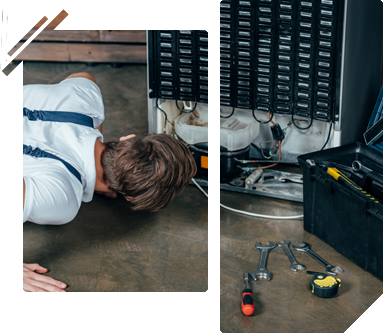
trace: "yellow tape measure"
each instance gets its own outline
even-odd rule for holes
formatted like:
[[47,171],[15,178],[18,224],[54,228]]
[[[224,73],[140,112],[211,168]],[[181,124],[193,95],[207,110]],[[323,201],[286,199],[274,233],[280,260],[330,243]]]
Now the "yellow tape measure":
[[307,274],[313,274],[312,280],[310,284],[310,289],[313,294],[319,297],[326,298],[332,297],[336,295],[341,285],[341,280],[332,276],[323,273],[315,272],[308,271]]

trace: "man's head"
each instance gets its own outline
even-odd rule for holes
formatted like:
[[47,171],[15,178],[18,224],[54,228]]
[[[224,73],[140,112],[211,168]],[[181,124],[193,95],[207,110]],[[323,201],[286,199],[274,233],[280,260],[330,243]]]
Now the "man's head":
[[129,136],[119,142],[109,142],[105,143],[106,147],[101,156],[101,164],[104,170],[104,177],[103,181],[109,185],[109,189],[115,192],[124,194],[133,205],[133,210],[143,210],[156,211],[163,208],[182,191],[196,173],[197,169],[194,159],[189,149],[182,143],[169,135],[163,134],[153,134],[151,135],[145,135]]

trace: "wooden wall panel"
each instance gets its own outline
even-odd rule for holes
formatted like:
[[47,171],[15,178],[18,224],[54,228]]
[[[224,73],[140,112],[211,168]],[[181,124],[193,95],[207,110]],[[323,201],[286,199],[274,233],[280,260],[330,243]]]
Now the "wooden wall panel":
[[115,42],[146,43],[146,4],[145,0],[99,0],[100,16],[99,20],[100,24],[100,40],[104,42]]
[[77,62],[103,62],[136,63],[146,63],[146,45],[113,44],[68,44],[69,47],[70,61]]
[[[14,58],[15,60],[38,61],[47,61],[68,62],[70,61],[68,49],[68,44],[64,43],[43,43],[35,42],[37,43],[31,42],[27,47],[27,48],[22,51]],[[19,48],[22,43],[18,43],[17,46]]]
[[32,43],[37,45],[27,54],[20,53],[14,60],[46,61],[69,62],[95,62],[118,63],[146,63],[146,45],[114,44],[105,44],[83,43]]
[[111,31],[145,31],[146,27],[146,22],[145,1],[141,0],[110,0],[110,9]]
[[[0,0],[0,60],[28,60],[77,62],[146,63],[146,0]],[[52,41],[45,44],[44,41]]]
[[85,30],[89,29],[89,15],[88,0],[9,0],[9,11],[10,21],[9,23],[10,29],[68,29]]

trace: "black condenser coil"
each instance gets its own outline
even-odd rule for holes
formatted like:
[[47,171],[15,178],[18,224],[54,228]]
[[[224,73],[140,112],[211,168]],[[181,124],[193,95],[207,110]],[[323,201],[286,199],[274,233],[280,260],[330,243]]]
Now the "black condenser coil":
[[333,106],[339,98],[336,94],[336,77],[340,75],[341,46],[344,0],[260,0],[256,1],[222,0],[220,6],[220,104],[224,106],[290,115],[295,115],[328,122],[334,120],[336,107]]

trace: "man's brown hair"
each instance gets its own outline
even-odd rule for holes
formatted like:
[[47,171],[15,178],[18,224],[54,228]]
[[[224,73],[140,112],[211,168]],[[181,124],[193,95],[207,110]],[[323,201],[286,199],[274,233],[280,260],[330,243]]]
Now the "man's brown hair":
[[109,142],[105,143],[106,147],[101,156],[101,164],[104,169],[104,181],[109,185],[109,189],[117,193],[121,193],[126,197],[132,197],[128,200],[133,204],[132,209],[137,210],[142,210],[157,211],[167,206],[169,202],[182,192],[185,186],[189,183],[196,173],[197,169],[193,156],[187,146],[170,135],[164,134],[150,134],[146,135],[137,135],[127,140],[118,142]]

